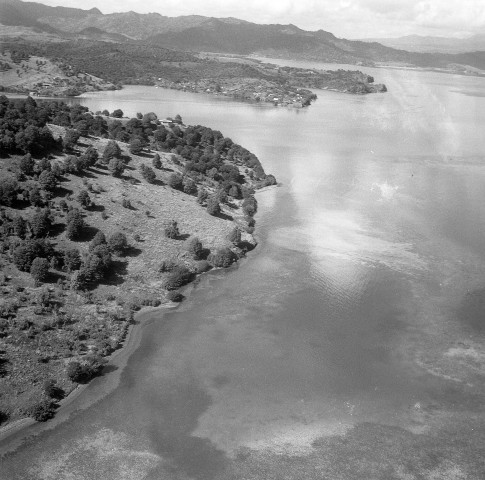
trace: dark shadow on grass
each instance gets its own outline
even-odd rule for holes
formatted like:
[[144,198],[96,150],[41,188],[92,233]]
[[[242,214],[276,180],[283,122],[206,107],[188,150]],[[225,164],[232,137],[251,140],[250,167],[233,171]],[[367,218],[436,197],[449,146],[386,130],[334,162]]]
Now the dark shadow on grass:
[[165,184],[162,180],[156,179],[151,183],[151,184],[159,186],[164,186]]
[[233,217],[232,216],[227,214],[223,212],[221,212],[216,215],[214,215],[215,217],[220,218],[225,220],[229,220],[232,221],[233,219]]
[[80,236],[78,237],[77,241],[82,242],[84,242],[91,241],[94,237],[98,231],[98,229],[94,227],[89,225],[85,225]]
[[55,197],[64,197],[70,194],[73,194],[73,191],[69,189],[65,188],[61,186],[58,186],[53,192]]
[[211,253],[210,249],[206,248],[202,248],[202,249],[199,255],[199,259],[202,260],[206,260],[210,253]]
[[130,245],[125,251],[125,256],[130,257],[135,257],[139,256],[142,252],[142,250],[134,246]]
[[101,212],[105,210],[105,207],[103,205],[93,204],[95,205],[91,205],[88,210],[92,212]]
[[110,270],[101,283],[109,285],[121,285],[124,281],[124,276],[127,275],[127,262],[119,260],[113,260],[111,265]]
[[65,231],[66,225],[63,223],[55,223],[53,224],[52,224],[49,230],[50,237],[51,236],[57,236],[61,234],[61,233]]
[[176,240],[185,240],[189,238],[190,236],[190,234],[179,234],[176,238]]

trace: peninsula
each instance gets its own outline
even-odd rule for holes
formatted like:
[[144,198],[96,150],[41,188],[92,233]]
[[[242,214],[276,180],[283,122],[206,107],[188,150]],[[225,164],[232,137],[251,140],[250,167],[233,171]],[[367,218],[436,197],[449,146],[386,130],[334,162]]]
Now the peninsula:
[[81,106],[70,107],[61,102],[37,102],[32,98],[14,101],[0,95],[0,266],[0,422],[8,422],[28,415],[42,422],[53,416],[59,401],[81,383],[85,383],[101,372],[106,357],[122,345],[135,312],[146,306],[156,306],[183,301],[182,287],[210,269],[229,267],[257,244],[252,236],[257,205],[254,190],[277,183],[275,178],[265,173],[257,157],[219,132],[203,126],[186,126],[180,116],[160,121],[153,112],[127,119],[120,110],[93,113]]

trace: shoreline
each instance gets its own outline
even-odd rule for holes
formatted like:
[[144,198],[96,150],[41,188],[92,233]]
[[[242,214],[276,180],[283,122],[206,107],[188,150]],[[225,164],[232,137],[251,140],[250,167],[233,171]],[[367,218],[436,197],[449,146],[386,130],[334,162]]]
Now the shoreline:
[[[79,384],[66,397],[59,401],[59,406],[54,417],[46,422],[38,422],[30,417],[24,417],[0,427],[0,459],[6,455],[13,453],[25,443],[27,439],[39,436],[44,432],[55,428],[59,425],[69,421],[70,415],[75,412],[68,409],[89,387],[96,380],[100,383],[99,387],[101,391],[90,401],[84,406],[76,410],[84,410],[88,408],[94,403],[103,399],[119,386],[121,376],[129,360],[140,344],[144,327],[151,322],[164,320],[165,314],[177,309],[183,302],[168,302],[157,307],[147,306],[134,314],[134,322],[129,325],[125,336],[119,348],[106,357],[107,362],[104,368],[109,371],[84,384]],[[202,278],[206,278],[211,272],[228,271],[238,268],[242,261],[247,260],[248,255],[255,251],[259,243],[256,232],[251,235],[254,241],[254,248],[240,257],[229,267],[217,267],[197,275],[195,279],[179,290],[185,295],[184,303],[188,300],[192,291],[196,288]],[[257,193],[266,191],[281,184],[277,184],[260,188]],[[27,432],[27,429],[37,427],[38,431],[31,433]],[[114,371],[108,370],[114,366]]]
[[[0,458],[6,454],[18,449],[30,435],[24,435],[16,441],[14,437],[30,427],[39,425],[39,432],[35,432],[32,436],[36,436],[46,430],[68,421],[72,412],[66,411],[71,404],[97,379],[107,379],[108,375],[116,373],[116,375],[111,375],[110,382],[103,382],[101,395],[98,395],[96,401],[100,400],[116,389],[119,384],[120,377],[129,359],[138,347],[141,340],[143,328],[149,321],[160,320],[164,317],[163,313],[177,308],[179,304],[171,302],[158,307],[145,307],[134,315],[135,322],[129,325],[128,330],[121,346],[106,358],[107,362],[103,369],[108,369],[113,366],[118,367],[113,371],[109,371],[84,384],[80,384],[59,402],[59,407],[54,418],[45,422],[38,422],[30,417],[24,417],[6,425],[0,428]],[[7,445],[1,446],[4,441]],[[13,445],[8,446],[13,440]],[[115,381],[115,385],[109,385]]]

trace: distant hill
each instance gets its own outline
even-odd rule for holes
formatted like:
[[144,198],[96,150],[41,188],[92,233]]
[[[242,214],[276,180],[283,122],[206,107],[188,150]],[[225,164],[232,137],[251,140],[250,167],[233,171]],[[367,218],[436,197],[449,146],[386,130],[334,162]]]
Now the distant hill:
[[[237,54],[255,54],[270,57],[363,65],[386,64],[450,69],[454,71],[471,73],[476,69],[485,69],[485,52],[463,53],[456,55],[408,51],[401,48],[392,48],[377,42],[341,39],[326,31],[305,31],[294,25],[261,25],[233,18],[217,18],[198,16],[167,17],[156,13],[144,14],[129,12],[104,15],[97,9],[86,10],[62,7],[51,7],[37,3],[14,0],[0,0],[3,10],[0,20],[2,24],[19,25],[51,33],[56,32],[60,38],[67,40],[75,38],[123,43],[127,41],[149,44],[154,46],[192,52],[200,51]],[[408,43],[412,42],[412,37],[408,37]]]
[[467,38],[462,39],[445,37],[427,36],[412,35],[395,38],[379,38],[363,39],[364,42],[378,42],[384,45],[392,48],[403,49],[412,52],[447,53],[461,53],[475,51],[485,51],[485,34],[478,34]]

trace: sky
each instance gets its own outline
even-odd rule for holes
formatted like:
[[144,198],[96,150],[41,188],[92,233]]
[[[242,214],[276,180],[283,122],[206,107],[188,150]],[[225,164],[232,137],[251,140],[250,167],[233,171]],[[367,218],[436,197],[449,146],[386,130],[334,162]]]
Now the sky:
[[141,2],[137,0],[36,0],[42,3],[53,6],[59,5],[86,9],[97,7],[104,13],[134,11],[140,13],[156,12],[168,16],[190,15],[194,14],[218,17],[234,17],[258,23],[291,23],[305,30],[316,30],[321,29],[334,33],[337,37],[352,38],[392,37],[412,34],[442,36],[464,37],[479,33],[485,34],[485,0],[145,0]]

